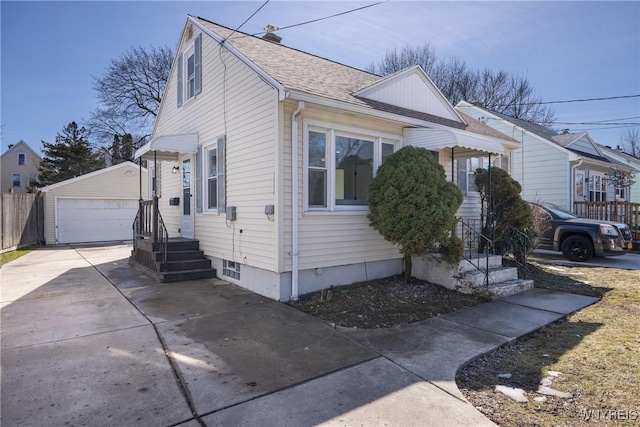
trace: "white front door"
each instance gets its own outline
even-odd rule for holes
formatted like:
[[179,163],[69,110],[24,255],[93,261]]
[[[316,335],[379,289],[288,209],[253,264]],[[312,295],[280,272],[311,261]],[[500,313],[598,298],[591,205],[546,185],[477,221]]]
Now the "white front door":
[[182,211],[181,220],[181,237],[194,239],[194,224],[192,200],[193,199],[192,194],[192,166],[191,157],[182,159],[181,171],[182,177],[182,200],[181,207]]

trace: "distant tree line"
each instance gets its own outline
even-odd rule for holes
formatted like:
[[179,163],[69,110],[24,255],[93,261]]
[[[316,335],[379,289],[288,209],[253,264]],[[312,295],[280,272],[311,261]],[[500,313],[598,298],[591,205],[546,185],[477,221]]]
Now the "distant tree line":
[[[66,125],[53,143],[42,141],[44,158],[40,167],[39,185],[46,185],[86,173],[103,167],[134,160],[134,152],[148,140],[167,84],[174,54],[173,50],[166,46],[157,48],[133,47],[111,62],[101,77],[94,77],[94,87],[99,105],[91,114],[85,126],[79,126],[74,120]],[[433,48],[426,43],[421,45],[389,50],[380,61],[369,66],[368,71],[382,75],[388,75],[415,65],[420,65],[447,99],[454,105],[461,100],[477,101],[484,107],[496,112],[549,127],[555,119],[553,110],[547,105],[542,104],[532,85],[525,76],[500,70],[473,70],[462,60],[455,58],[444,59],[438,58]],[[640,134],[637,127],[623,132],[621,140],[623,150],[635,156],[640,156]]]

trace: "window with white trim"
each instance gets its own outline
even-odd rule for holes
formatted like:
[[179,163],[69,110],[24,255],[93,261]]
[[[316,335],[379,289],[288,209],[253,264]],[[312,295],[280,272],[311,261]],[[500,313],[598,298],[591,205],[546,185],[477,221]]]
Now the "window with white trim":
[[178,55],[177,76],[177,106],[179,107],[197,95],[202,91],[202,72],[201,68],[202,60],[202,38],[200,33],[194,37],[192,42],[186,45],[183,51]]
[[15,187],[21,187],[21,174],[14,174],[16,173],[12,174],[12,186]]
[[[457,160],[458,172],[458,177],[457,184],[460,190],[465,194],[478,192],[474,178],[475,171],[479,168],[489,168],[489,156],[484,157],[478,157],[459,159]],[[491,156],[491,167],[495,167],[503,169],[509,172],[509,157],[505,155]]]
[[327,211],[366,210],[368,205],[368,188],[379,166],[394,152],[399,141],[388,135],[382,135],[358,129],[337,128],[311,122],[311,126],[305,122],[305,211]]
[[588,180],[589,190],[589,201],[607,201],[607,191],[608,181],[603,174],[597,173],[590,173]]
[[224,156],[225,142],[224,138],[220,138],[214,143],[203,145],[203,162],[202,166],[203,174],[203,206],[205,212],[220,213],[224,212],[225,208],[225,186],[224,173],[225,169]]
[[26,154],[24,153],[18,153],[18,165],[25,165],[26,163]]

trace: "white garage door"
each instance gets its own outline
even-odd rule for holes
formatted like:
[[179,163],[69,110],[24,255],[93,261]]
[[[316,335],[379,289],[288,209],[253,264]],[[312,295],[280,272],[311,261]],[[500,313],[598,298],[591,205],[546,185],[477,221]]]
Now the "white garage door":
[[138,209],[138,201],[121,199],[78,199],[58,198],[56,206],[56,216],[58,243],[90,242],[116,240],[132,240],[132,225]]

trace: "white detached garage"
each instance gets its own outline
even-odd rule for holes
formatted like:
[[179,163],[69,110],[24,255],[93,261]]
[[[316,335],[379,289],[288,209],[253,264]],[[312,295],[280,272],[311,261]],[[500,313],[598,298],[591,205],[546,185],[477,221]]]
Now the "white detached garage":
[[142,182],[142,198],[148,198],[148,181],[147,170],[131,162],[125,162],[42,188],[41,190],[45,195],[45,238],[47,244],[56,244],[124,240],[132,240],[132,225],[138,209],[138,201],[140,197],[140,182]]

